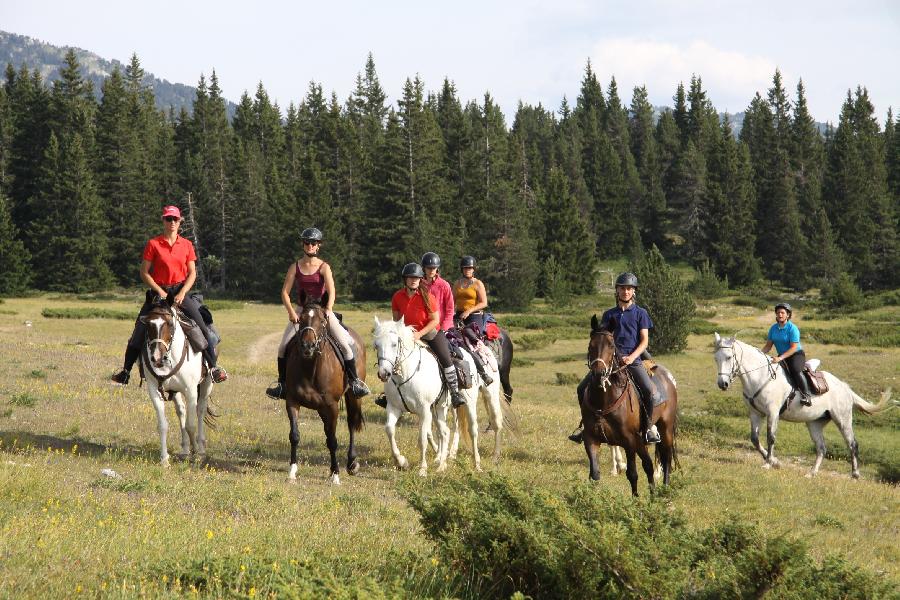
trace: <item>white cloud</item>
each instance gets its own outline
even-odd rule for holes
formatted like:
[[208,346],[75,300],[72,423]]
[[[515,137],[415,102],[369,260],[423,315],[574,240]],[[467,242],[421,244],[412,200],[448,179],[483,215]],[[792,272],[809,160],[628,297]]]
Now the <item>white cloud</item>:
[[595,45],[591,55],[594,68],[602,80],[604,76],[614,74],[624,101],[628,101],[632,87],[646,85],[652,101],[668,104],[679,82],[688,83],[693,74],[701,76],[704,88],[718,110],[742,111],[756,92],[769,88],[776,66],[774,62],[765,58],[717,48],[704,40],[695,40],[682,45],[634,38],[615,38],[605,40]]

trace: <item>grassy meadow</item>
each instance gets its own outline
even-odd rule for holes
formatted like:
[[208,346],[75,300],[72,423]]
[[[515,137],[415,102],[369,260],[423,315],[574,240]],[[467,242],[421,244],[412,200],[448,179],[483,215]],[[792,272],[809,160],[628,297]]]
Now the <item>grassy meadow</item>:
[[[107,379],[118,366],[133,322],[120,316],[137,313],[140,299],[137,295],[45,296],[4,300],[0,310],[0,597],[174,597],[186,594],[243,597],[277,595],[285,581],[328,576],[322,585],[338,594],[340,580],[358,582],[357,595],[470,596],[464,577],[450,576],[401,489],[421,485],[415,472],[395,471],[383,427],[384,412],[366,399],[366,427],[358,438],[362,469],[355,478],[343,473],[340,487],[328,484],[328,457],[319,417],[310,411],[302,413],[299,485],[287,484],[288,424],[283,406],[266,398],[263,390],[275,377],[275,352],[286,317],[282,306],[223,302],[212,308],[223,339],[220,361],[232,378],[214,389],[213,402],[220,415],[217,428],[208,433],[208,459],[203,466],[176,460],[167,471],[159,466],[155,416],[145,391],[134,383],[123,389],[108,386]],[[900,490],[895,482],[900,476],[900,409],[854,419],[861,456],[862,480],[850,479],[847,448],[834,426],[826,428],[829,452],[817,479],[805,478],[815,454],[804,424],[781,423],[776,449],[783,468],[766,471],[749,442],[749,419],[737,385],[726,393],[718,390],[711,350],[713,329],[761,346],[771,312],[732,296],[703,302],[685,354],[656,357],[676,375],[679,393],[679,468],[671,489],[655,509],[680,511],[693,526],[708,527],[737,515],[770,536],[785,535],[805,543],[816,562],[834,554],[890,580],[900,581]],[[589,484],[585,451],[565,438],[579,422],[573,383],[583,373],[589,316],[611,304],[611,294],[600,301],[577,300],[563,310],[536,303],[530,315],[497,315],[511,331],[516,348],[513,372],[515,431],[506,432],[501,463],[490,463],[493,433],[481,435],[484,467],[553,494]],[[889,385],[900,396],[899,306],[888,306],[851,315],[819,315],[800,306],[795,322],[833,344],[803,338],[806,352],[872,402]],[[370,341],[373,315],[389,316],[387,305],[338,305],[346,321]],[[416,422],[406,415],[398,431],[402,451],[416,464]],[[627,499],[630,487],[624,476],[609,477],[609,454],[605,450],[602,489]],[[471,472],[471,461],[464,455],[444,474],[429,473],[429,479],[452,481]],[[168,405],[170,453],[180,448],[174,409]],[[374,350],[369,346],[367,382],[376,394],[383,387],[371,371]],[[338,428],[342,467],[345,462],[347,431],[343,416]],[[647,484],[641,472],[641,502],[647,502]],[[116,470],[120,478],[104,477],[102,469]],[[870,329],[874,338],[853,337]]]

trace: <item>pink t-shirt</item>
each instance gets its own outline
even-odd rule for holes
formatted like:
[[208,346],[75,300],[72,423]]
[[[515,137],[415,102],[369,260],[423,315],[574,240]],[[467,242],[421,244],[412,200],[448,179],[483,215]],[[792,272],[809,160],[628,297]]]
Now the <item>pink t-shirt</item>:
[[448,331],[453,328],[453,318],[455,311],[455,307],[453,295],[451,287],[448,282],[438,275],[432,284],[423,278],[422,283],[426,288],[434,297],[437,303],[437,311],[439,314],[439,321],[438,328],[444,331]]

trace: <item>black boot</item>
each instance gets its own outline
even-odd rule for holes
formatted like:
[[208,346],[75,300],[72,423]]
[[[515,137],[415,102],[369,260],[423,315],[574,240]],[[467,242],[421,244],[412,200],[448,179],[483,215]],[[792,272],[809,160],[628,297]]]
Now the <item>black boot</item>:
[[812,402],[812,396],[808,381],[804,373],[801,373],[795,377],[798,391],[800,395],[800,403],[805,406],[811,406]]
[[652,397],[645,401],[642,398],[646,418],[645,425],[644,441],[648,444],[654,443],[658,443],[662,440],[655,425],[652,421],[653,408],[654,402]]
[[124,385],[128,384],[130,377],[130,372],[133,366],[140,354],[140,349],[127,346],[124,361],[123,369],[118,372],[111,377],[111,381],[115,384]]
[[277,360],[278,378],[277,383],[269,387],[266,391],[267,396],[273,399],[285,399],[284,385],[286,374],[286,359],[279,356]]
[[474,351],[469,350],[472,357],[479,375],[486,385],[491,385],[493,382],[493,378],[487,374],[484,363],[479,355]]
[[449,390],[450,390],[451,402],[453,408],[457,408],[465,404],[466,402],[461,396],[458,386],[457,374],[454,366],[444,368],[444,374]]
[[576,431],[569,435],[568,439],[573,442],[579,444],[583,443],[583,425],[580,423]]
[[356,370],[355,357],[349,359],[345,359],[345,369],[349,381],[352,394],[358,398],[360,398],[370,394],[370,390],[365,382],[359,378]]

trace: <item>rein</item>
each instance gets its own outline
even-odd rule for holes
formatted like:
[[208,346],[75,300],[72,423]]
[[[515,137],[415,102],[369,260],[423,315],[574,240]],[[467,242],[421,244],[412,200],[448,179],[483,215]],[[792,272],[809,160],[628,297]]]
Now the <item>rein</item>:
[[[157,380],[158,384],[158,389],[162,397],[163,393],[163,386],[167,380],[179,372],[185,361],[188,353],[189,346],[189,342],[186,334],[184,334],[184,346],[180,358],[177,363],[167,374],[163,374],[156,371],[150,358],[150,347],[154,344],[161,344],[165,347],[166,351],[163,358],[170,356],[172,350],[168,342],[160,338],[155,338],[146,342],[143,348],[143,357],[148,369]],[[173,327],[181,328],[176,319]],[[174,329],[173,331],[173,340],[174,338]]]
[[[413,412],[409,407],[402,392],[402,387],[408,383],[419,371],[422,365],[423,359],[423,348],[414,343],[408,354],[403,357],[404,347],[403,340],[398,335],[398,358],[393,361],[390,360],[382,354],[381,347],[376,346],[379,351],[376,358],[375,368],[383,360],[392,366],[391,378],[396,387],[402,403],[406,411],[411,413]],[[404,380],[398,383],[394,376],[403,376],[403,365],[412,355],[417,348],[419,352],[419,359],[413,372]],[[430,404],[433,405],[444,392],[446,386],[442,383],[441,389],[438,395]]]
[[720,376],[727,375],[733,380],[734,377],[743,375],[757,371],[763,368],[768,368],[769,373],[769,377],[757,390],[752,396],[748,395],[744,389],[742,392],[743,397],[750,405],[755,407],[755,401],[770,382],[777,378],[777,373],[773,361],[767,357],[766,363],[758,367],[742,371],[740,368],[740,363],[743,359],[743,352],[740,358],[737,357],[736,346],[715,345],[715,350],[719,350],[729,348],[732,350],[732,368],[730,373],[718,372]]

